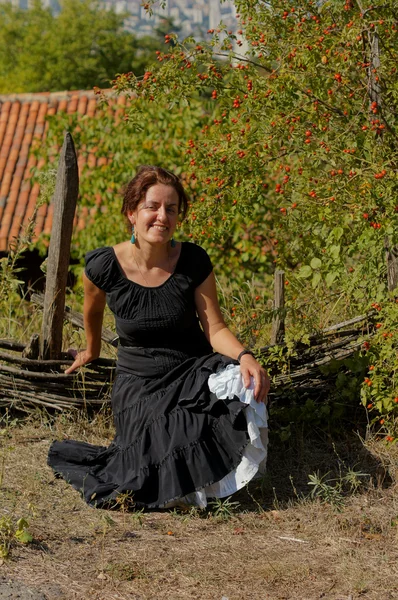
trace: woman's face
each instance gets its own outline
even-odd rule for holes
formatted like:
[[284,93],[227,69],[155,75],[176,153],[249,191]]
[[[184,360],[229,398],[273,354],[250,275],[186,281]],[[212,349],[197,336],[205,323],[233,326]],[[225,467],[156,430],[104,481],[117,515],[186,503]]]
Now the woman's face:
[[150,187],[147,191],[145,197],[138,205],[135,211],[128,213],[128,217],[135,230],[135,234],[138,242],[145,241],[151,244],[165,244],[171,239],[176,228],[179,210],[179,198],[175,188],[169,185],[159,183]]

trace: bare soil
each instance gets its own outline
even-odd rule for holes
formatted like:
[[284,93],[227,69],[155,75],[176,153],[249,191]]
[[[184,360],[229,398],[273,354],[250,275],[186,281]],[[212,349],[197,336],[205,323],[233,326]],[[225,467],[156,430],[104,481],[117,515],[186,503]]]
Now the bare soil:
[[[28,544],[13,542],[10,555],[0,566],[0,598],[40,600],[263,600],[386,600],[398,598],[398,497],[394,470],[398,462],[396,449],[387,450],[383,441],[373,441],[366,449],[355,434],[344,436],[344,441],[296,438],[288,443],[274,442],[270,449],[269,474],[232,498],[240,506],[228,508],[228,504],[204,513],[173,511],[134,512],[123,507],[110,511],[90,508],[81,499],[78,493],[62,480],[56,478],[45,462],[51,439],[69,437],[106,445],[112,437],[112,427],[108,416],[103,414],[91,419],[68,415],[49,420],[42,414],[23,422],[2,419],[0,433],[0,517],[27,518],[34,540]],[[325,497],[309,499],[308,475],[317,472],[339,479],[351,468],[363,474],[361,488],[346,496],[342,491],[335,503],[325,502]]]

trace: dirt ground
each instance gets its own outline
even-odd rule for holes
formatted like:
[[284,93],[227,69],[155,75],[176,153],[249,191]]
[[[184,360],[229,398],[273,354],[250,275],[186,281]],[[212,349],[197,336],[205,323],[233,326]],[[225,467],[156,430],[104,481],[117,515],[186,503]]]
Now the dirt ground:
[[[98,443],[109,443],[112,428],[95,420],[76,422],[62,415],[56,422],[45,422],[42,417],[21,424],[15,421],[2,424],[0,440],[0,516],[15,520],[25,517],[34,540],[27,544],[12,541],[9,558],[0,560],[0,599],[45,600],[263,600],[386,600],[398,598],[398,496],[395,482],[385,470],[394,463],[384,450],[378,455],[365,449],[354,434],[338,446],[329,442],[303,442],[271,446],[268,475],[233,498],[240,505],[219,504],[206,513],[173,511],[135,512],[121,509],[109,511],[89,508],[63,480],[56,479],[46,462],[49,445],[53,438],[70,437]],[[338,474],[337,481],[354,468],[362,483],[354,493],[346,495],[341,487],[337,495],[330,492],[332,474]],[[331,472],[323,481],[328,483],[315,500],[309,499],[309,474]]]

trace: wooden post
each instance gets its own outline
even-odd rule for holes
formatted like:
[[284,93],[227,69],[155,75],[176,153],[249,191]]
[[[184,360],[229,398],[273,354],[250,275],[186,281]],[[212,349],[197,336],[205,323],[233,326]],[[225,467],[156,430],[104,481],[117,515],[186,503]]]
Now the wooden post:
[[61,152],[57,174],[55,191],[53,199],[54,210],[53,215],[53,222],[47,264],[46,286],[43,313],[43,321],[41,333],[41,347],[40,355],[42,359],[55,359],[60,357],[62,346],[62,332],[63,326],[66,286],[70,255],[70,245],[75,211],[78,193],[79,181],[77,159],[73,140],[70,133],[66,133]]
[[279,312],[274,315],[272,322],[271,345],[279,344],[283,343],[284,339],[285,326],[283,310],[284,308],[284,297],[285,277],[284,272],[276,269],[274,277],[274,297],[273,308]]
[[398,247],[391,247],[390,240],[386,235],[384,242],[386,252],[387,274],[387,279],[388,291],[393,291],[397,288],[398,284]]

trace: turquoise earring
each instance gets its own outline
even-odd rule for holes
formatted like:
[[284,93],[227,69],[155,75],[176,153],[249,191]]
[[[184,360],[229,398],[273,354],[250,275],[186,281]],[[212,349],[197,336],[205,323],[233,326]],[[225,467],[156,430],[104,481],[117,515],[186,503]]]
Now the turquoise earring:
[[176,242],[172,237],[171,242],[171,248],[175,248],[176,246]]
[[135,236],[134,225],[132,227],[132,231],[131,240],[130,240],[132,244],[135,244],[136,238]]

